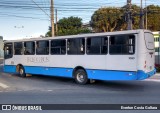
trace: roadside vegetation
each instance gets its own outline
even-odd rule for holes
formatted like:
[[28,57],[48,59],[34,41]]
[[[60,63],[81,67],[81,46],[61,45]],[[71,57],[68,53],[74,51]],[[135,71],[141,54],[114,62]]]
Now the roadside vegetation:
[[[83,27],[82,19],[78,17],[71,17],[60,19],[57,24],[58,25],[58,29],[56,33],[56,36],[73,35],[84,33],[97,32],[110,32],[115,31],[126,30],[127,28],[127,6],[124,6],[120,8],[116,7],[106,7],[100,8],[94,12],[89,23],[89,24],[92,29],[92,31],[87,27]],[[147,26],[149,30],[154,31],[159,31],[160,29],[160,24],[156,24],[159,23],[160,23],[160,6],[150,5],[151,6],[147,6],[147,21],[148,25]],[[139,29],[139,27],[140,7],[136,5],[132,5],[132,19],[133,29]],[[49,29],[49,30],[46,34],[47,38],[51,36],[51,29]],[[146,8],[144,8],[144,17],[146,13]],[[146,22],[146,19],[145,20]]]
[[160,72],[160,64],[155,64],[156,71],[159,72]]

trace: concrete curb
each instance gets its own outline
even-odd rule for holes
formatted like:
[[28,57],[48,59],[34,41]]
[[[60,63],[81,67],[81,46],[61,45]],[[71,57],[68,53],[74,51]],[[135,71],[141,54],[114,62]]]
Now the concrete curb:
[[159,76],[160,76],[160,73],[157,73],[154,75]]

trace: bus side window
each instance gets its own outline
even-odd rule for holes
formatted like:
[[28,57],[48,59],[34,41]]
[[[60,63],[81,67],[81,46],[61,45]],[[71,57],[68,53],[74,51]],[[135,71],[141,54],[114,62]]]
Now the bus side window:
[[134,54],[135,50],[135,36],[134,35],[130,35],[129,38],[129,52],[130,54]]
[[85,54],[85,39],[83,38],[84,39],[79,39],[79,51],[78,49],[79,54]]
[[93,38],[88,38],[87,41],[87,54],[100,54],[100,51],[101,39],[100,37],[91,37]]
[[78,39],[68,39],[67,49],[68,47],[67,52],[69,54],[77,54],[77,51]]
[[13,56],[13,44],[11,43],[6,43],[4,46],[4,58],[6,59],[14,57]]
[[110,39],[110,43],[109,47],[110,51],[110,54],[119,55],[123,55],[134,54],[135,50],[135,36],[133,35],[119,35],[117,36],[111,36]]
[[36,54],[39,55],[48,55],[49,53],[49,41],[37,41],[36,44]]
[[21,42],[15,42],[14,45],[14,54],[17,55],[22,55],[23,53],[23,43]]
[[35,53],[35,42],[24,42],[24,54],[27,55],[34,55]]
[[64,39],[60,40],[62,39],[59,39],[55,40],[51,40],[51,54],[54,55],[62,55],[66,54],[66,40]]
[[75,39],[68,39],[67,44],[67,53],[70,55],[81,55],[85,54],[85,39],[83,38],[77,38]]
[[108,50],[108,38],[106,37],[104,38],[102,38],[101,53],[102,54],[107,54]]
[[100,55],[107,54],[108,50],[108,38],[106,37],[89,37],[91,38],[87,38],[87,54]]

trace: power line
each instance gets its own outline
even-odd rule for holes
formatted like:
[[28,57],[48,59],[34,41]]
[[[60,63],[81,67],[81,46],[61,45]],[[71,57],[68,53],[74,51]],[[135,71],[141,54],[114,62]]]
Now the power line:
[[7,14],[0,13],[0,15],[10,16],[22,18],[35,19],[43,20],[47,20],[50,21],[48,19],[44,19],[33,17],[28,17],[15,15]]
[[33,0],[30,1],[34,2],[37,6],[39,8],[50,18],[50,15],[47,14],[46,11],[45,11]]
[[[29,12],[28,14],[32,14],[35,15],[35,14],[31,13],[34,11],[32,10],[37,10],[41,8],[41,9],[47,13],[44,14],[50,17],[47,12],[48,11],[50,10],[49,4],[50,6],[49,0],[47,0],[47,3],[45,3],[49,5],[44,6],[44,2],[42,0],[40,1],[35,2],[35,0],[32,4],[32,2],[21,1],[15,0],[14,1],[8,0],[1,0],[0,3],[0,7],[1,11],[9,9],[17,10],[16,12],[16,13],[10,12],[13,14],[18,15],[16,16],[20,15],[20,13],[17,12],[23,11],[24,12],[24,13],[21,14],[26,14],[27,14],[27,13],[25,13],[24,10],[28,12]],[[60,15],[59,17],[63,17],[63,14],[64,15],[68,16],[73,15],[72,12],[78,12],[79,10],[79,14],[77,13],[77,16],[80,16],[83,12],[83,15],[86,15],[87,16],[85,12],[93,12],[99,8],[97,4],[93,4],[93,1],[92,3],[86,2],[80,3],[76,2],[70,3],[72,2],[67,2],[66,4],[66,2],[63,4],[59,3],[55,3],[55,8],[58,9],[59,13],[62,14],[62,16]],[[122,3],[124,2],[116,2],[119,0],[117,0],[110,3],[103,3],[103,5],[105,4],[109,5],[110,4],[116,3],[114,4]],[[38,5],[39,7],[35,7],[36,4],[36,6]],[[23,10],[19,10],[17,9],[23,9]],[[102,4],[100,1],[99,4]],[[148,11],[152,12],[151,10]],[[8,14],[10,13],[5,12]],[[153,11],[156,12],[156,11],[157,10]],[[79,5],[82,4],[84,5]],[[31,12],[29,11],[33,11],[32,12]],[[85,18],[87,17],[82,17]],[[77,7],[78,6],[80,7]]]
[[0,13],[11,14],[12,14],[25,15],[23,14],[27,15],[31,15],[30,14],[38,16],[44,16],[44,14],[36,13],[34,13],[30,12],[32,13],[22,12],[8,12],[0,11]]

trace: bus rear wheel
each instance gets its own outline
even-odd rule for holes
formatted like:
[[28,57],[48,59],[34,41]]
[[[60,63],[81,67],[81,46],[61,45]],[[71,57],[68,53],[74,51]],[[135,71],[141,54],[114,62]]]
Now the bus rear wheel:
[[19,69],[19,73],[21,77],[26,77],[26,75],[25,70],[23,66],[22,65]]
[[77,83],[82,85],[87,84],[88,80],[87,74],[86,74],[85,70],[81,69],[77,69],[79,70],[76,70],[74,74],[74,78],[76,82]]

